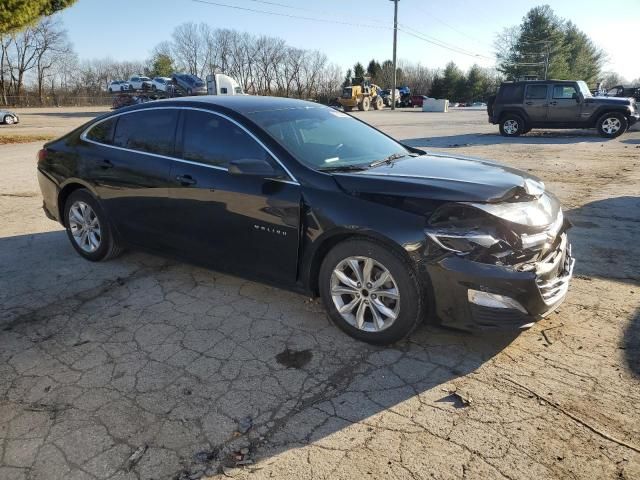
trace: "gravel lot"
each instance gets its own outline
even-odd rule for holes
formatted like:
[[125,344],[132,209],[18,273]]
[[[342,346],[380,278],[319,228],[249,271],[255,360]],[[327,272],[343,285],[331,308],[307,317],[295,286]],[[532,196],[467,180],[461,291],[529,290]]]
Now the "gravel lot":
[[[411,111],[361,113],[357,115],[390,134],[420,147],[496,159],[540,176],[561,199],[575,227],[570,233],[578,265],[568,298],[558,311],[519,336],[471,335],[424,326],[395,348],[375,348],[352,340],[331,326],[318,303],[300,295],[134,251],[108,263],[91,264],[75,254],[60,226],[44,217],[35,172],[36,143],[0,147],[0,480],[19,480],[259,478],[300,479],[418,478],[517,479],[640,479],[640,131],[636,128],[619,139],[605,142],[592,131],[537,131],[517,139],[503,139],[487,121],[485,112],[460,109],[444,115]],[[0,135],[37,133],[62,134],[99,113],[93,108],[18,111],[22,124],[0,128]]]

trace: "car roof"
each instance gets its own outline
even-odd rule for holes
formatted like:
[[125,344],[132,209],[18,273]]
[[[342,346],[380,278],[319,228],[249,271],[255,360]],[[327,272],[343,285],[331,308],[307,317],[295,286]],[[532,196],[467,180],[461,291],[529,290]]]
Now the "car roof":
[[191,105],[198,104],[205,106],[219,106],[236,112],[240,114],[247,114],[268,111],[310,108],[329,108],[322,104],[302,100],[280,97],[258,96],[249,95],[227,96],[204,95],[195,97],[182,97],[155,101],[146,103],[141,105],[151,107],[167,102],[178,104],[182,103]]
[[546,84],[550,83],[559,84],[574,84],[579,80],[559,80],[549,79],[547,80],[532,80],[512,81],[508,81],[502,82],[502,85],[507,85],[528,84]]

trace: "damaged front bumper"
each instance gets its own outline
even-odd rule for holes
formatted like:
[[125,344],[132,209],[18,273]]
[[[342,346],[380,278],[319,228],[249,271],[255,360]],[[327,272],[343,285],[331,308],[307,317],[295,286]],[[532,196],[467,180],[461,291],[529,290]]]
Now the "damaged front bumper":
[[535,322],[555,310],[566,297],[575,262],[566,233],[562,233],[560,241],[554,250],[548,253],[535,264],[535,268],[525,271],[520,271],[512,266],[498,265],[477,262],[461,256],[447,255],[436,261],[428,262],[425,267],[432,284],[436,313],[442,325],[465,330],[502,329],[521,329],[530,327]]

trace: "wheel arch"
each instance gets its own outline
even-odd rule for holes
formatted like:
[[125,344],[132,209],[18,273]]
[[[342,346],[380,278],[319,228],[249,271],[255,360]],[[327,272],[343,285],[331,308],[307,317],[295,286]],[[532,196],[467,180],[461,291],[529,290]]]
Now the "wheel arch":
[[503,111],[501,111],[498,119],[498,123],[502,122],[502,121],[506,115],[513,114],[518,116],[522,118],[526,125],[530,123],[530,121],[529,117],[524,110],[525,109],[515,108],[510,108]]
[[592,127],[597,127],[599,120],[604,116],[613,113],[617,113],[622,115],[628,118],[630,113],[626,108],[606,106],[602,106],[595,111],[592,116],[590,123]]
[[413,269],[415,264],[411,260],[409,253],[396,242],[378,232],[371,230],[359,230],[355,231],[351,230],[340,229],[333,232],[328,232],[322,237],[316,240],[317,245],[309,254],[304,264],[303,273],[303,282],[307,290],[315,296],[319,296],[319,288],[318,279],[322,263],[327,254],[336,246],[341,243],[350,240],[366,240],[380,244],[398,253]]
[[61,185],[60,191],[58,194],[58,199],[57,203],[59,218],[61,219],[61,223],[64,225],[65,221],[64,216],[64,208],[66,201],[71,194],[75,191],[81,189],[85,189],[89,191],[94,197],[98,198],[94,190],[87,182],[77,179],[70,179]]

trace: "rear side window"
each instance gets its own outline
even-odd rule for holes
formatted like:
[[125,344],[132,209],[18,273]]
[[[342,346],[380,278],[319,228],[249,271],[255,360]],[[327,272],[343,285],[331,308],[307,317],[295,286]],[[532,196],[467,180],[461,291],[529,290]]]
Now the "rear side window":
[[114,139],[114,145],[125,148],[162,155],[172,155],[174,151],[174,142],[177,119],[177,109],[151,109],[119,116]]
[[113,117],[99,123],[94,126],[87,132],[86,137],[88,139],[100,143],[110,145],[113,143],[113,137],[116,123],[118,119],[117,117]]
[[577,94],[576,88],[574,86],[566,85],[554,85],[553,96],[554,99],[569,99],[576,98]]
[[522,102],[524,93],[524,89],[523,85],[519,84],[506,84],[501,86],[500,93],[500,101],[503,103],[518,103]]
[[265,159],[269,160],[268,153],[252,138],[243,130],[235,124],[220,116],[201,111],[185,110],[184,115],[183,140],[183,158],[189,160],[217,167],[227,168],[230,161],[238,159]]
[[547,85],[528,85],[526,91],[526,99],[539,100],[546,100],[547,96],[547,92],[548,88]]

